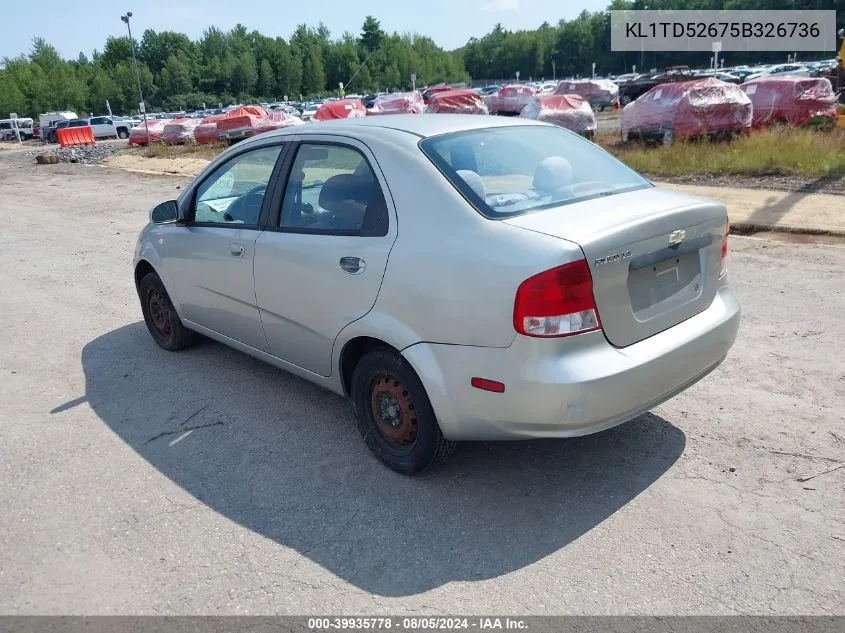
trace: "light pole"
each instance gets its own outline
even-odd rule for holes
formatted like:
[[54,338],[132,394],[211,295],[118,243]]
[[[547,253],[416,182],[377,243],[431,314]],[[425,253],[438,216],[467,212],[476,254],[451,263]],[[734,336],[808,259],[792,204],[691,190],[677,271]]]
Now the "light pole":
[[150,143],[150,136],[146,116],[146,112],[140,79],[139,69],[135,52],[134,40],[132,37],[130,22],[130,18],[133,16],[132,12],[128,12],[124,15],[122,15],[120,19],[127,25],[132,53],[133,63],[134,65],[139,95],[139,108],[142,114],[144,127],[146,132],[147,142],[148,147]]

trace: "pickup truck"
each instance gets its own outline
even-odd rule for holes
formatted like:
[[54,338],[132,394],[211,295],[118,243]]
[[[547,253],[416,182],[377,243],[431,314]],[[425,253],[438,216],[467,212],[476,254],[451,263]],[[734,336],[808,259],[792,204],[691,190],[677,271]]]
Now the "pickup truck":
[[129,134],[133,126],[131,122],[120,117],[114,116],[101,116],[97,117],[93,117],[88,120],[88,124],[92,129],[95,138],[113,138],[125,139],[129,137]]

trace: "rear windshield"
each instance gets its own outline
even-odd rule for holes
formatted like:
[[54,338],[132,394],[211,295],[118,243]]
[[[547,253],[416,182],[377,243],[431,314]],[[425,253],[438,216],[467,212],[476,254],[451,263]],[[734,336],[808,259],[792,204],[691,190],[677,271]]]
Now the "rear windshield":
[[446,177],[480,213],[493,220],[543,209],[652,186],[648,181],[603,150],[577,135],[561,128],[548,126],[514,126],[466,131],[427,138],[420,143],[421,149]]

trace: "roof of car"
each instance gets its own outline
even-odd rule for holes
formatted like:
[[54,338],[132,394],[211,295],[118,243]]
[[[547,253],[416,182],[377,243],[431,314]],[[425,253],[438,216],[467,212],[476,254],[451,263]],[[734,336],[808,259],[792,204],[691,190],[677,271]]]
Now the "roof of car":
[[351,130],[363,127],[373,131],[379,128],[405,132],[422,138],[466,130],[496,127],[508,127],[524,125],[544,125],[539,122],[521,118],[478,115],[444,114],[396,114],[396,115],[327,121],[309,124],[307,127],[297,126],[282,129],[271,134],[279,135],[317,133],[347,133]]

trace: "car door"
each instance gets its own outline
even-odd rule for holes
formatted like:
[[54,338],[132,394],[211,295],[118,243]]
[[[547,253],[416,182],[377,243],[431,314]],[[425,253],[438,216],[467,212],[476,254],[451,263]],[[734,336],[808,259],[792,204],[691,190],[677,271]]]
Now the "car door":
[[108,135],[108,131],[105,131],[106,126],[104,124],[107,118],[103,117],[92,117],[88,123],[92,129],[92,132],[95,138],[101,138]]
[[255,300],[253,265],[255,242],[261,231],[260,216],[265,206],[265,194],[275,175],[284,146],[277,142],[245,150],[232,156],[203,178],[196,186],[187,204],[185,226],[175,227],[166,244],[167,269],[173,284],[173,291],[183,312],[183,320],[189,321],[262,351],[268,350]]
[[290,151],[288,175],[283,192],[275,198],[266,229],[256,241],[255,268],[256,298],[271,353],[284,360],[326,377],[332,373],[331,360],[334,341],[344,327],[367,314],[375,303],[396,233],[395,214],[386,184],[374,156],[364,144],[354,140],[304,134]]

